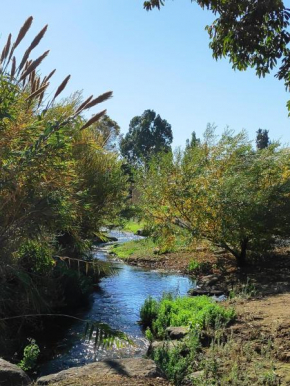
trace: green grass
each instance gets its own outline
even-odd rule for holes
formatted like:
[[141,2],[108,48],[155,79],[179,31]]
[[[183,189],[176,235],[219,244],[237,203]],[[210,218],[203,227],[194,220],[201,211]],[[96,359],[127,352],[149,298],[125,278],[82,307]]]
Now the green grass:
[[111,252],[112,252],[122,259],[127,259],[131,257],[132,256],[139,258],[153,256],[156,245],[151,238],[146,238],[146,239],[131,241],[120,245],[116,245],[111,248]]
[[145,222],[143,221],[137,222],[133,220],[128,220],[130,221],[126,222],[123,228],[124,231],[131,232],[135,234],[136,234],[139,229],[144,229],[145,225]]

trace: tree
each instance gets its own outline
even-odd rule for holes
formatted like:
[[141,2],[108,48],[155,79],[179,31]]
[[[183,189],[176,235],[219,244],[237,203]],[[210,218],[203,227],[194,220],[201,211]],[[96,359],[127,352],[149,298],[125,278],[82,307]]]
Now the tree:
[[256,139],[256,146],[258,150],[260,150],[264,149],[268,147],[270,143],[269,137],[268,135],[269,131],[267,130],[258,129]]
[[188,138],[186,141],[186,149],[188,149],[199,145],[200,144],[200,140],[201,139],[197,138],[195,131],[193,131],[191,135],[191,139],[189,140]]
[[[234,69],[245,70],[249,67],[255,68],[256,74],[260,77],[266,75],[278,65],[279,67],[276,77],[280,80],[284,81],[286,89],[290,90],[290,50],[289,46],[290,38],[290,34],[288,28],[290,24],[290,10],[286,8],[282,0],[228,0],[224,1],[208,0],[194,0],[200,7],[209,9],[218,16],[212,24],[206,27],[210,37],[210,46],[213,51],[213,58],[218,59],[224,57],[228,57]],[[165,5],[165,0],[151,0],[143,2],[145,10],[159,9]],[[287,105],[290,112],[290,100]]]
[[120,144],[121,155],[126,158],[129,163],[142,163],[143,161],[148,162],[149,159],[160,152],[171,152],[171,145],[173,138],[171,126],[167,121],[163,119],[152,110],[145,110],[141,116],[137,116],[132,119],[129,126],[129,131],[121,141]]
[[161,227],[171,228],[171,232],[176,232],[176,227],[182,228],[188,231],[193,240],[207,240],[215,245],[226,249],[235,257],[239,266],[243,266],[246,262],[247,254],[249,250],[253,253],[261,253],[272,248],[278,237],[288,237],[290,224],[290,158],[289,149],[278,149],[276,145],[271,145],[262,152],[254,151],[244,132],[235,135],[228,131],[217,141],[213,132],[208,128],[204,139],[199,145],[176,154],[173,160],[166,155],[151,163],[149,168],[144,168],[138,177],[139,190],[142,194],[142,207],[148,218]]
[[106,148],[108,150],[112,150],[116,148],[117,143],[117,139],[120,133],[120,127],[117,123],[117,122],[112,119],[107,115],[104,115],[101,119],[92,126],[98,139],[99,143],[102,143],[102,146]]

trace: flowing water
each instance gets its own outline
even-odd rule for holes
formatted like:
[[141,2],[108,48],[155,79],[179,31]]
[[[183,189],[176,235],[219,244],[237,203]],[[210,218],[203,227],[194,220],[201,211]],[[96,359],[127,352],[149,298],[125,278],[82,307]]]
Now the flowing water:
[[[134,346],[128,345],[121,348],[104,349],[100,348],[94,353],[93,343],[83,339],[84,323],[78,321],[70,327],[62,341],[58,343],[59,351],[50,361],[41,366],[40,375],[48,374],[57,372],[69,367],[78,366],[97,360],[134,356],[142,356],[147,352],[148,342],[144,337],[144,333],[138,323],[140,307],[148,296],[160,298],[164,292],[171,292],[178,295],[185,295],[189,289],[194,286],[194,282],[189,278],[182,275],[149,270],[130,266],[122,262],[112,261],[118,272],[114,275],[101,279],[98,291],[94,292],[91,307],[81,315],[81,319],[100,321],[108,324],[112,327],[126,333],[134,342]],[[112,231],[110,235],[118,238],[119,243],[137,239],[141,237],[124,232]],[[95,258],[105,261],[109,260],[107,243],[98,247],[95,251]]]

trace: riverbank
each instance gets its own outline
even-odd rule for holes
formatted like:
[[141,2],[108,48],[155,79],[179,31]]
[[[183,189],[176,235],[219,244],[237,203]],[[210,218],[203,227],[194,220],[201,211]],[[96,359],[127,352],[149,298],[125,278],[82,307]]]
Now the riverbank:
[[146,254],[142,251],[133,252],[126,256],[118,256],[118,249],[113,249],[117,256],[123,258],[127,263],[152,269],[160,269],[170,271],[177,271],[195,276],[197,280],[197,284],[203,288],[220,289],[227,293],[230,298],[223,305],[232,307],[236,310],[237,318],[233,325],[224,329],[217,329],[215,334],[205,339],[201,352],[196,360],[201,366],[194,374],[189,384],[202,386],[206,386],[210,384],[223,385],[229,384],[242,386],[255,385],[281,385],[286,386],[290,384],[290,321],[290,270],[289,247],[277,248],[273,253],[266,255],[258,261],[253,261],[247,266],[242,269],[237,268],[234,258],[224,251],[220,250],[212,251],[202,247],[189,251],[169,252],[161,254],[151,246],[151,251],[147,249]]
[[112,246],[111,250],[111,255],[120,259],[130,265],[151,269],[163,270],[170,272],[177,272],[191,276],[196,278],[198,285],[202,287],[211,287],[220,288],[228,293],[236,294],[242,291],[246,291],[250,290],[253,294],[262,296],[274,294],[290,292],[290,246],[278,248],[271,253],[263,255],[263,258],[250,260],[248,265],[242,268],[237,267],[235,258],[223,249],[212,249],[205,245],[193,248],[187,248],[181,247],[169,252],[162,252],[150,238],[142,240]]
[[[191,373],[191,381],[187,380],[187,385],[193,385],[206,386],[214,384],[219,385],[229,385],[248,386],[252,385],[285,386],[290,385],[290,338],[289,334],[290,324],[290,294],[280,294],[258,299],[245,299],[237,298],[223,303],[227,307],[234,307],[237,316],[235,323],[224,329],[217,329],[209,342],[204,335],[203,345],[201,350],[196,357],[195,364],[199,369]],[[50,383],[56,386],[90,386],[101,385],[106,386],[119,384],[126,386],[137,386],[173,385],[168,381],[161,378],[132,377],[125,374],[105,374],[90,372],[78,376],[78,372],[81,368],[69,370],[74,376]]]
[[[212,253],[200,248],[190,252],[186,251],[163,254],[165,255],[154,254],[146,258],[140,255],[138,260],[147,268],[151,266],[146,262],[152,260],[155,270],[157,261],[162,264],[161,268],[170,271],[188,273],[188,265],[195,269],[198,282],[214,288],[226,282],[231,299],[221,303],[226,307],[234,307],[237,316],[235,323],[225,328],[217,328],[214,334],[206,330],[201,341],[202,346],[194,360],[195,366],[192,373],[194,378],[188,385],[208,386],[210,384],[223,385],[230,384],[242,386],[255,385],[288,385],[290,381],[288,375],[290,371],[290,358],[288,354],[290,349],[289,329],[290,313],[289,309],[290,295],[287,291],[289,280],[289,260],[287,250],[277,252],[274,259],[265,259],[257,271],[254,266],[249,266],[242,272],[236,268],[234,260],[219,252]],[[131,378],[123,374],[97,375],[93,373],[80,376],[75,372],[74,378],[69,380],[53,381],[53,385],[62,386],[70,385],[74,386],[83,385],[88,386],[121,384],[126,386],[169,385],[167,381],[159,379]],[[124,287],[128,289],[132,283],[132,279],[128,274],[130,270],[129,266],[125,265],[124,277],[129,280]],[[143,272],[133,267],[132,274],[137,275],[137,280],[139,287]],[[122,276],[118,275],[114,297],[119,294],[122,287],[120,280]],[[107,291],[112,285],[111,279],[103,279],[103,290]],[[211,263],[210,271],[202,272],[202,264]],[[144,278],[148,287],[148,271],[144,270]],[[132,302],[132,293],[129,289],[130,302]],[[185,260],[181,262],[181,256],[185,256]],[[199,264],[191,264],[193,260]],[[158,277],[159,285],[162,277]],[[98,309],[98,315],[102,311]]]

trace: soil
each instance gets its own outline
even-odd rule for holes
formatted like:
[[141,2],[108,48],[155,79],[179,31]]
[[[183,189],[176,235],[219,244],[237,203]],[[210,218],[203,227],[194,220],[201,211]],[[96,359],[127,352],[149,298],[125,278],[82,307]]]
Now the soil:
[[116,375],[100,376],[96,375],[92,376],[93,375],[85,377],[71,379],[57,383],[53,383],[54,386],[172,386],[172,384],[165,380],[160,378],[153,379],[143,378],[130,378],[122,376]]
[[[257,355],[255,359],[251,354],[251,362],[260,361],[266,356],[273,361],[274,371],[278,377],[281,385],[290,385],[290,293],[283,293],[285,294],[272,295],[257,299],[236,299],[230,302],[234,307],[237,313],[237,322],[227,330],[227,335],[240,346],[246,347],[249,353],[252,349]],[[245,370],[249,370],[249,363]]]

